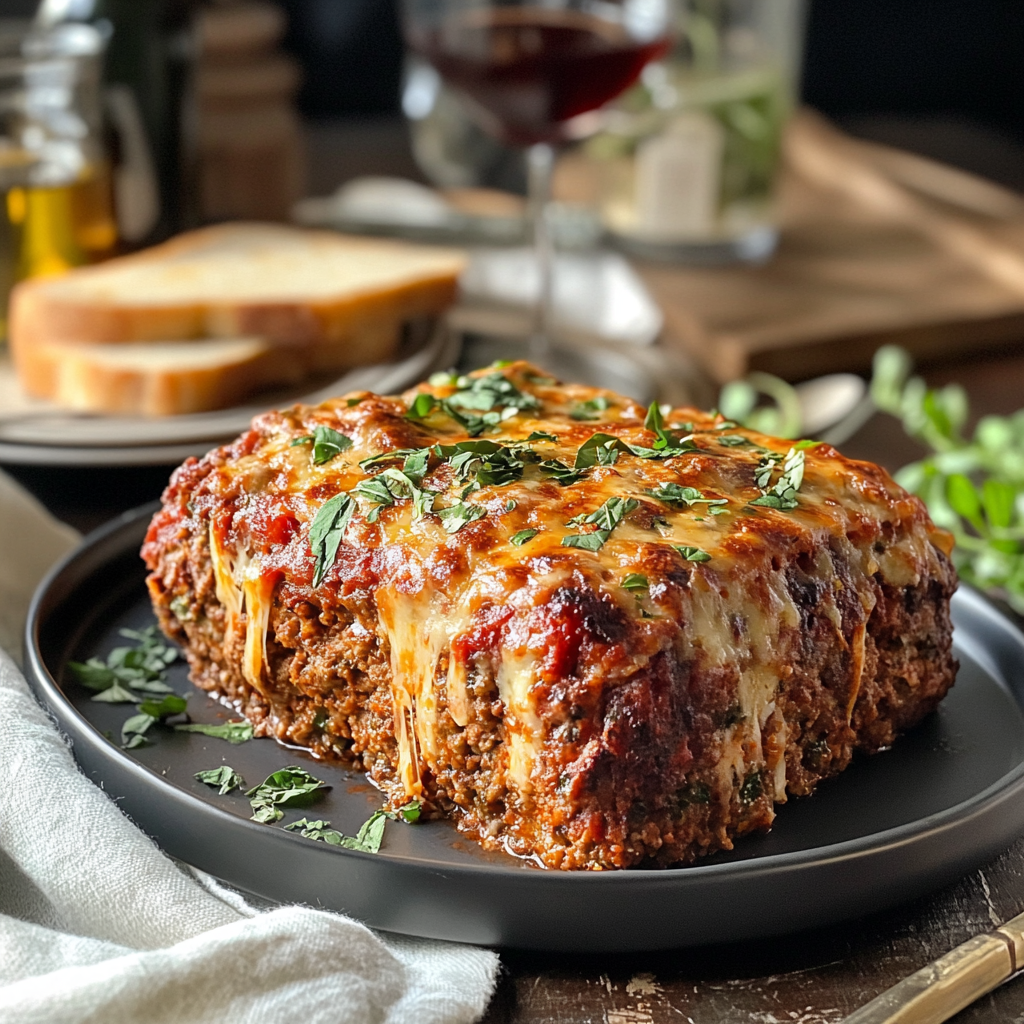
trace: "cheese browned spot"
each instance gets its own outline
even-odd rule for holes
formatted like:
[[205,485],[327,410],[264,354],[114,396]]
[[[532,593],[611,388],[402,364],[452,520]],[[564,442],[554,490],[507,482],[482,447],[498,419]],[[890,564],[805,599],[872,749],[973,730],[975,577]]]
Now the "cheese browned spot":
[[[805,466],[793,509],[750,504],[779,480],[792,443],[731,426],[692,409],[670,410],[664,438],[644,426],[647,410],[614,393],[550,382],[522,362],[391,398],[366,395],[261,416],[241,439],[177,471],[143,548],[161,625],[187,648],[195,682],[237,703],[265,732],[365,768],[396,806],[415,796],[483,842],[561,869],[686,862],[772,823],[776,806],[846,767],[855,751],[885,747],[938,703],[954,679],[948,600],[955,586],[947,535],[933,527],[923,506],[875,466],[846,459],[827,444],[803,449]],[[352,516],[316,588],[310,531],[319,510],[342,492],[354,499]],[[325,425],[353,439],[352,447],[319,466],[293,440]],[[206,611],[182,623],[169,610],[182,598]],[[579,474],[570,473],[586,443],[602,449]],[[465,508],[461,521],[432,509]],[[595,420],[573,418],[584,405]]]

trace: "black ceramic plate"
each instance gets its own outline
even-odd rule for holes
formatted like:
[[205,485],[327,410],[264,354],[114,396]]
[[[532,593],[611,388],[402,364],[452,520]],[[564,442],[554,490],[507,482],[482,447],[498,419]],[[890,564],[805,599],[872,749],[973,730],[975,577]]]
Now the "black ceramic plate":
[[[809,798],[782,806],[771,834],[744,839],[732,853],[683,869],[597,873],[542,871],[501,854],[485,853],[443,821],[410,826],[389,822],[380,854],[354,853],[249,821],[249,802],[237,792],[223,797],[192,779],[195,771],[229,763],[252,785],[289,762],[306,766],[333,788],[310,810],[288,812],[283,823],[304,816],[327,819],[349,835],[382,801],[361,775],[326,765],[265,738],[234,746],[220,740],[155,727],[153,744],[127,753],[111,740],[133,708],[94,702],[66,671],[66,661],[104,654],[121,641],[117,629],[152,623],[138,551],[152,509],[141,509],[94,534],[50,575],[37,593],[28,628],[28,672],[34,688],[72,740],[78,762],[166,851],[243,889],[282,901],[297,901],[345,912],[383,930],[484,944],[581,951],[619,951],[675,947],[777,934],[860,916],[940,887],[995,855],[1024,830],[1024,637],[976,593],[961,590],[954,602],[957,652],[962,664],[956,685],[939,710],[887,752],[860,760]],[[231,715],[200,692],[192,692],[189,709],[196,721],[219,722]],[[181,693],[189,688],[183,665],[171,670],[171,681]]]

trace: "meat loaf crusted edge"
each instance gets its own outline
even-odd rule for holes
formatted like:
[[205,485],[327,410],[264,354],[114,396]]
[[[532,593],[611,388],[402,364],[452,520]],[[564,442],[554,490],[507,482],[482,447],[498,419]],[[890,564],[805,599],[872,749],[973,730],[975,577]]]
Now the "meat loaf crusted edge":
[[[562,484],[528,463],[516,482],[481,487],[469,496],[486,514],[449,535],[432,513],[414,520],[409,500],[372,512],[361,499],[324,581],[314,588],[308,526],[325,500],[366,478],[357,461],[386,451],[455,444],[467,432],[438,409],[418,422],[405,418],[411,401],[356,394],[329,404],[260,417],[240,440],[176,471],[143,548],[160,625],[186,650],[195,683],[237,706],[265,734],[364,769],[395,805],[415,796],[482,842],[553,867],[594,869],[679,864],[730,846],[737,835],[771,826],[777,804],[847,767],[855,751],[885,748],[938,704],[955,678],[948,604],[956,584],[946,535],[932,526],[922,505],[875,466],[846,459],[828,445],[807,449],[805,475],[792,510],[752,506],[766,451],[783,457],[791,444],[729,426],[688,409],[669,413],[677,439],[688,426],[694,450],[668,458],[638,458],[629,451]],[[525,363],[499,371],[519,392],[539,402],[500,423],[503,442],[543,433],[558,440],[531,442],[540,454],[568,465],[597,431],[649,452],[657,441],[636,404],[615,394],[549,383]],[[596,552],[563,547],[562,538],[588,528],[565,523],[616,495],[638,502]],[[319,467],[311,465],[309,445],[290,445],[320,424],[352,437],[353,449]],[[439,508],[463,490],[449,463],[434,457],[422,484],[439,493]],[[667,482],[695,488],[704,498],[687,507],[671,507],[651,495]],[[423,389],[441,399],[459,392],[455,382]],[[519,547],[509,539],[524,528],[539,532]],[[705,500],[725,500],[724,513],[711,516]],[[708,561],[691,561],[679,549],[707,553]]]

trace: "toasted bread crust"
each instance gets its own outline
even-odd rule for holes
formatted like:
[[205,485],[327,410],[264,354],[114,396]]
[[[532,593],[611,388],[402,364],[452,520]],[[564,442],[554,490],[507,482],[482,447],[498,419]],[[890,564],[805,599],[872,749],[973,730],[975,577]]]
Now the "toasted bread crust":
[[[60,278],[22,281],[12,292],[9,317],[10,351],[22,385],[29,394],[78,409],[104,412],[164,415],[202,411],[231,404],[257,388],[389,359],[397,349],[403,324],[412,319],[439,315],[455,300],[462,262],[457,253],[440,251],[423,256],[424,250],[399,243],[364,239],[344,239],[325,233],[249,225],[226,225],[188,233],[152,249]],[[105,285],[115,269],[167,265],[174,273],[178,261],[189,273],[188,257],[194,252],[209,260],[220,244],[242,253],[249,235],[272,253],[276,235],[292,252],[308,236],[313,258],[318,247],[341,247],[401,261],[404,253],[415,252],[420,262],[404,280],[400,273],[377,284],[338,282],[336,294],[275,295],[275,281],[266,280],[266,299],[201,298],[149,303]],[[204,369],[201,381],[192,371],[147,373],[135,367],[112,368],[109,359],[99,360],[90,347],[203,339],[258,338],[288,355],[266,353],[242,367],[231,359],[219,372]],[[253,274],[267,273],[266,267],[256,265]]]

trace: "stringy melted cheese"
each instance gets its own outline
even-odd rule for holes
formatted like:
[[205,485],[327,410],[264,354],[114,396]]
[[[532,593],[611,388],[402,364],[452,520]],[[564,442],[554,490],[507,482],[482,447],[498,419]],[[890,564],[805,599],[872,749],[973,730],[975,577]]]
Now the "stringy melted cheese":
[[[908,498],[880,469],[845,459],[826,446],[806,451],[806,468],[796,510],[780,511],[748,505],[759,493],[752,479],[763,448],[784,454],[791,443],[732,427],[686,408],[666,414],[665,422],[692,421],[699,450],[657,462],[622,453],[613,465],[593,467],[581,481],[561,487],[529,463],[521,479],[506,485],[481,487],[464,499],[485,509],[485,518],[449,535],[433,514],[414,520],[410,500],[382,509],[375,525],[366,521],[372,506],[360,499],[343,542],[380,552],[382,569],[374,592],[379,622],[363,624],[377,630],[388,651],[400,780],[409,796],[421,795],[424,771],[437,767],[439,718],[444,708],[458,728],[471,724],[471,680],[489,675],[505,708],[503,727],[511,784],[525,797],[545,744],[544,724],[537,710],[538,655],[529,645],[530,612],[547,604],[560,587],[587,587],[609,598],[637,621],[637,633],[618,672],[623,678],[641,669],[658,650],[641,645],[641,619],[677,621],[683,654],[711,667],[735,668],[741,719],[723,732],[720,772],[741,778],[749,766],[766,766],[776,801],[785,800],[785,727],[773,704],[782,670],[777,649],[780,631],[798,628],[800,617],[781,572],[771,568],[773,552],[813,551],[816,576],[839,584],[829,547],[863,578],[856,580],[866,623],[874,598],[867,579],[876,573],[895,586],[911,585],[933,570],[945,537],[934,530],[917,500]],[[422,387],[399,403],[390,399],[351,404],[342,399],[268,419],[259,449],[224,468],[246,492],[267,492],[292,505],[307,525],[328,496],[352,489],[367,476],[358,461],[391,449],[463,441],[467,434],[440,410],[415,426],[401,415],[420,390],[445,398],[453,387]],[[529,442],[539,457],[572,465],[579,447],[598,431],[650,448],[656,437],[642,426],[646,409],[610,392],[540,383],[524,363],[502,371],[543,403],[541,410],[514,415],[481,437],[524,442],[535,430],[558,437]],[[210,545],[217,593],[232,633],[246,613],[244,673],[251,686],[264,690],[267,627],[274,591],[265,556],[251,557],[210,529]],[[452,641],[469,634],[483,609],[513,605],[517,641],[496,653],[455,656]],[[612,496],[641,502],[597,551],[565,548],[560,541],[587,528],[568,524],[571,518],[593,512]],[[353,438],[353,447],[320,466],[313,463],[309,444],[291,444],[321,422]],[[704,503],[680,510],[668,507],[649,494],[663,482],[695,487],[709,498],[727,498],[724,515],[710,515]],[[444,477],[434,459],[424,485],[438,490],[437,508],[457,502],[466,482]],[[695,547],[710,554],[710,562],[689,562],[671,554],[677,581],[667,590],[659,576],[670,546]],[[864,624],[852,633],[856,681],[847,711],[852,714],[864,661]],[[844,624],[832,589],[821,600],[842,645]],[[581,404],[601,395],[609,405],[588,422],[575,417]],[[650,592],[634,596],[621,588],[631,572],[649,576]],[[510,536],[528,528],[539,532],[522,546],[512,546]],[[723,434],[748,438],[749,446],[727,446],[718,440]],[[430,560],[456,567],[444,576],[424,569]],[[884,550],[875,548],[882,522],[891,524]]]

